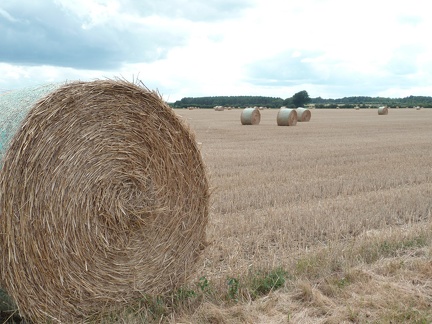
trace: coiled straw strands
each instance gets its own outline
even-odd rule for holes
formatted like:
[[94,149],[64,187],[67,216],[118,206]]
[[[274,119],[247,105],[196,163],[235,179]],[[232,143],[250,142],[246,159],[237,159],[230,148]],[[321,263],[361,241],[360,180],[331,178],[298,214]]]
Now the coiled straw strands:
[[208,218],[209,191],[205,168],[193,134],[156,93],[136,84],[121,80],[99,80],[91,82],[74,82],[62,85],[39,100],[31,108],[14,135],[4,156],[0,177],[0,258],[1,284],[15,300],[22,315],[37,323],[48,321],[71,323],[79,322],[106,309],[115,310],[142,298],[143,294],[162,294],[180,286],[193,274],[197,261],[205,245],[205,229]]
[[257,125],[260,123],[261,115],[260,111],[256,108],[246,108],[242,110],[241,117],[241,124],[244,125]]
[[297,117],[298,122],[309,122],[311,118],[311,111],[308,109],[301,107],[297,108],[296,107]]
[[278,113],[277,116],[277,125],[280,126],[295,126],[297,123],[297,112],[295,109],[283,108],[284,107],[280,108]]
[[382,106],[378,108],[378,115],[387,115],[388,113],[388,108],[384,106]]

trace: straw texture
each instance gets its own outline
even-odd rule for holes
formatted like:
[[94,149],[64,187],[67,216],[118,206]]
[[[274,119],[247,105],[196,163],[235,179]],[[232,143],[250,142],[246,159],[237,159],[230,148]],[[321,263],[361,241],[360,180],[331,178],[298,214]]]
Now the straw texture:
[[158,94],[138,85],[120,80],[100,80],[91,82],[73,82],[62,86],[40,99],[27,114],[4,155],[0,178],[0,258],[1,284],[15,300],[22,316],[35,322],[51,321],[69,323],[80,322],[105,310],[115,310],[133,302],[144,294],[160,294],[174,289],[185,282],[193,274],[200,255],[205,245],[205,230],[208,219],[209,193],[205,167],[192,132],[162,100]]
[[280,108],[278,113],[277,116],[277,125],[280,126],[295,126],[297,123],[297,112],[295,109],[283,108],[284,107]]
[[260,111],[256,108],[246,108],[242,110],[241,117],[241,124],[244,125],[257,125],[260,123],[261,115]]
[[301,107],[297,108],[296,107],[297,117],[297,121],[300,122],[309,122],[311,118],[311,111],[308,109]]

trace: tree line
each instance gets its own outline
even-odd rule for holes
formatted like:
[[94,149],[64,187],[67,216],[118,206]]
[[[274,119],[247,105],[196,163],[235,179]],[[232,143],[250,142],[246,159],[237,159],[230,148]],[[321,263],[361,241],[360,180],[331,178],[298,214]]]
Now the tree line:
[[209,108],[214,108],[215,106],[234,107],[238,108],[255,107],[280,108],[282,105],[290,108],[300,107],[308,104],[312,104],[317,108],[342,108],[367,107],[383,105],[393,108],[398,107],[413,107],[417,106],[427,108],[432,108],[432,97],[428,96],[411,96],[403,98],[370,97],[366,96],[359,96],[345,97],[337,99],[310,98],[307,91],[303,90],[294,94],[293,96],[285,99],[278,97],[254,96],[221,96],[199,97],[187,97],[170,104],[173,108],[186,108],[190,107]]
[[410,96],[402,98],[371,97],[363,96],[355,96],[353,97],[346,97],[338,99],[324,99],[320,97],[312,99],[310,103],[314,103],[317,108],[329,107],[332,108],[340,107],[341,108],[366,107],[381,105],[387,106],[392,108],[399,107],[413,107],[417,106],[427,108],[432,108],[432,96]]
[[187,97],[173,103],[172,106],[175,108],[186,108],[191,107],[210,108],[214,108],[215,106],[234,107],[241,108],[257,106],[259,107],[278,108],[283,105],[283,100],[280,98],[260,96],[212,96],[210,97]]

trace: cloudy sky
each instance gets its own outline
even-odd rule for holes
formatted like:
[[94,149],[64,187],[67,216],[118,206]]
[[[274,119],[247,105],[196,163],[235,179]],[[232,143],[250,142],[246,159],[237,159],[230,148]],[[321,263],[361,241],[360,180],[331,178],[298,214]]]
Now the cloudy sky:
[[352,0],[164,0],[0,0],[0,92],[50,82],[78,80],[89,80],[120,77],[131,81],[139,79],[150,89],[158,90],[166,101],[172,102],[185,97],[228,95],[260,95],[287,98],[299,91],[306,90],[310,97],[337,98],[348,96],[381,96],[398,98],[413,95],[432,96],[432,56],[430,0]]

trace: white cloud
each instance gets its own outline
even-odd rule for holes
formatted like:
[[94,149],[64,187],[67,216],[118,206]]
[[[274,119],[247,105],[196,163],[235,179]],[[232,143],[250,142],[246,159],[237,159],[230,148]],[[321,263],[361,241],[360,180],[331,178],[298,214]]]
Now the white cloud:
[[67,12],[69,12],[78,17],[83,21],[82,25],[81,25],[83,29],[90,29],[94,26],[106,24],[115,19],[119,12],[120,4],[116,1],[111,0],[105,1],[98,1],[76,0],[72,1],[64,0],[55,0],[54,4],[57,4]]
[[33,0],[24,11],[13,0],[4,0],[0,6],[0,28],[6,28],[13,37],[5,38],[5,34],[0,34],[0,42],[9,46],[0,49],[0,88],[15,86],[29,82],[77,78],[81,79],[121,76],[130,79],[138,75],[149,87],[156,88],[172,101],[187,96],[227,95],[265,95],[287,97],[300,90],[307,90],[311,96],[336,97],[363,95],[375,96],[388,93],[394,96],[429,95],[432,82],[432,43],[428,42],[429,32],[432,28],[427,0],[394,1],[390,4],[382,1],[306,0],[299,2],[276,0],[246,0],[234,2],[226,0],[168,0],[164,2],[145,0],[43,0],[36,4]]
[[37,84],[59,82],[59,81],[86,80],[100,78],[104,77],[101,71],[83,70],[77,70],[70,68],[65,68],[53,66],[38,65],[36,66],[23,66],[4,63],[0,63],[0,69],[2,77],[0,77],[0,90],[7,90]]

